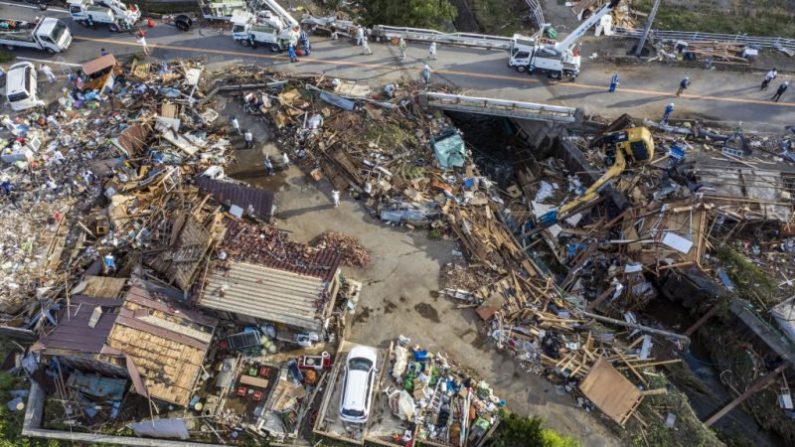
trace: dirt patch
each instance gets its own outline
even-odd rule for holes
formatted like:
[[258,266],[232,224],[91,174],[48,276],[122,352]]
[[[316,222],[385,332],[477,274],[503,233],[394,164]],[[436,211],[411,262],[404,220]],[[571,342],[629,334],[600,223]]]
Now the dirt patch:
[[353,320],[354,324],[358,323],[362,323],[367,321],[370,315],[370,313],[372,309],[366,306],[363,306],[360,312],[356,314]]
[[386,300],[385,301],[384,314],[389,314],[397,310],[397,305],[390,301]]
[[436,323],[440,323],[440,319],[437,311],[434,307],[429,304],[425,303],[419,303],[414,306],[414,310],[418,312],[421,316]]

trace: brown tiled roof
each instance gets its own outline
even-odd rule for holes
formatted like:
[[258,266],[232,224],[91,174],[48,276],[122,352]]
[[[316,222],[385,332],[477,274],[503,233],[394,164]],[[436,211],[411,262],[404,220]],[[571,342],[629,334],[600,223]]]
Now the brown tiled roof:
[[40,338],[38,343],[39,347],[48,350],[60,350],[88,354],[98,354],[102,348],[109,333],[115,322],[117,315],[115,311],[103,313],[94,329],[88,326],[89,321],[94,309],[98,305],[111,308],[117,308],[123,305],[123,300],[113,300],[97,298],[92,298],[78,295],[71,298],[72,306],[63,312],[58,325],[47,334]]
[[269,220],[272,216],[272,209],[274,202],[274,194],[263,189],[241,185],[234,183],[215,180],[207,177],[199,177],[196,182],[197,186],[204,191],[210,194],[217,200],[227,206],[236,205],[246,210],[251,206],[256,217],[263,220]]

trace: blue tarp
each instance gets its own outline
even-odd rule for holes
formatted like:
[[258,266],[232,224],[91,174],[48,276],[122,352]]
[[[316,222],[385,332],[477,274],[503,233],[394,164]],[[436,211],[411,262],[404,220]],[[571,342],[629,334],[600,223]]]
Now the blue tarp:
[[463,167],[466,160],[466,152],[464,142],[459,133],[455,133],[450,136],[439,141],[433,142],[433,147],[436,157],[439,162],[441,168],[446,169],[450,167]]
[[355,102],[345,98],[323,91],[320,94],[320,99],[324,101],[334,105],[348,111],[354,110],[355,106]]

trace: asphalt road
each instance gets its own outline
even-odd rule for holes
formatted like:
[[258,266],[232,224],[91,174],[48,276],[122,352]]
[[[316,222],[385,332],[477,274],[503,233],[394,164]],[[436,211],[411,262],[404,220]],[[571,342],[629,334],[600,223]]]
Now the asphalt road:
[[[580,107],[591,113],[614,117],[624,113],[658,120],[666,104],[673,101],[677,107],[672,118],[701,118],[723,122],[732,127],[742,122],[745,129],[780,131],[787,125],[795,124],[795,87],[785,94],[781,102],[776,103],[769,101],[777,82],[766,92],[758,91],[762,74],[712,70],[688,69],[656,63],[620,67],[621,85],[616,93],[608,93],[607,88],[614,66],[584,57],[582,72],[576,82],[555,82],[536,75],[519,74],[507,66],[507,54],[503,52],[441,46],[437,60],[427,61],[434,71],[432,82],[454,85],[470,95]],[[427,46],[409,45],[407,61],[399,63],[397,46],[372,43],[373,55],[362,55],[361,50],[346,39],[333,41],[323,36],[314,36],[312,55],[291,65],[286,55],[272,53],[266,48],[249,49],[236,43],[228,31],[217,28],[202,28],[183,33],[171,26],[159,25],[147,31],[147,40],[154,57],[164,59],[201,58],[210,63],[234,62],[258,64],[287,72],[316,73],[378,85],[408,77],[416,79],[427,58]],[[141,52],[133,35],[126,33],[112,33],[103,28],[88,29],[74,23],[65,11],[52,8],[42,14],[64,19],[74,34],[74,43],[65,53],[51,56],[43,52],[18,50],[18,57],[46,60],[67,65],[79,63],[99,56],[101,47],[120,56]],[[43,12],[18,4],[1,2],[3,18],[31,19]],[[674,96],[679,80],[685,76],[691,76],[692,87],[678,99]],[[789,75],[781,75],[777,81],[784,81]]]

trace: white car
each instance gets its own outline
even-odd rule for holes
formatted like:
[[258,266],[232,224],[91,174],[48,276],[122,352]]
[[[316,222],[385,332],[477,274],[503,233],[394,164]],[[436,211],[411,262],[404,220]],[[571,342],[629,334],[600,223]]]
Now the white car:
[[375,384],[377,357],[377,349],[366,346],[356,346],[349,352],[345,366],[345,373],[340,401],[340,418],[343,422],[359,424],[365,423],[368,419],[370,411],[373,391]]
[[35,66],[30,62],[21,62],[11,66],[6,75],[6,98],[13,111],[20,111],[40,106],[44,106],[44,102],[37,97],[37,74]]

